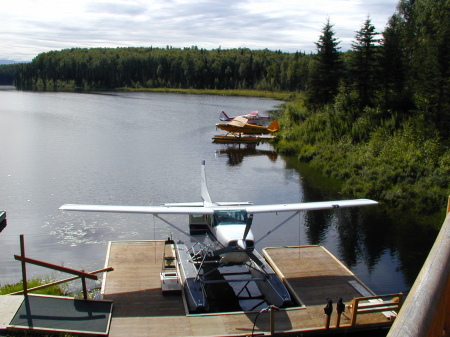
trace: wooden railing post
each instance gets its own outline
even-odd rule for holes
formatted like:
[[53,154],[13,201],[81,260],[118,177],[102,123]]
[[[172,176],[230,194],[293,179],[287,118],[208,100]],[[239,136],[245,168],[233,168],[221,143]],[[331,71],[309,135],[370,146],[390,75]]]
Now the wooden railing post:
[[359,300],[358,298],[354,298],[351,303],[350,308],[351,314],[352,312],[350,325],[353,327],[354,327],[356,323],[357,311],[358,306],[359,302]]
[[[26,268],[26,264],[25,260],[22,260],[21,264],[22,268],[22,274],[23,290],[24,296],[28,296],[27,279]],[[21,256],[25,257],[25,251],[24,236],[22,233],[20,236],[20,240]]]
[[88,299],[87,292],[86,279],[83,275],[83,277],[81,277],[83,290],[84,298],[86,300]]

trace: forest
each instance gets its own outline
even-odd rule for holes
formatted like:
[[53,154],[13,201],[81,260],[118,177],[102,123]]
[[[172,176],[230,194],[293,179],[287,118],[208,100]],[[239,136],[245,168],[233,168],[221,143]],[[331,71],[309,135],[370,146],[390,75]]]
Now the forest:
[[195,46],[184,48],[175,48],[168,46],[164,48],[100,48],[84,49],[76,48],[39,54],[30,64],[21,64],[14,83],[21,88],[57,88],[108,89],[121,87],[142,88],[162,88],[225,89],[253,89],[299,91],[305,90],[311,57],[300,53],[290,54],[279,51],[240,49],[224,50],[220,49],[210,50],[200,49]]
[[342,193],[363,197],[367,196],[388,204],[395,209],[404,212],[412,210],[421,216],[435,212],[443,219],[450,190],[450,155],[449,146],[450,124],[450,45],[447,40],[450,35],[450,0],[401,0],[383,31],[379,33],[368,18],[357,32],[350,53],[339,53],[339,41],[329,21],[324,25],[321,36],[316,44],[317,50],[309,77],[306,102],[290,102],[285,105],[282,120],[283,134],[277,145],[279,151],[295,154],[302,160],[309,161],[312,166],[343,182]]
[[19,89],[63,90],[67,89],[166,88],[195,89],[242,89],[291,92],[291,98],[278,113],[282,130],[275,143],[276,148],[283,153],[297,156],[328,175],[342,181],[342,192],[350,195],[374,198],[402,210],[413,210],[422,214],[439,213],[446,204],[450,189],[450,154],[449,150],[450,114],[450,0],[399,0],[396,11],[389,19],[382,31],[372,25],[370,16],[356,28],[351,50],[341,51],[338,32],[334,31],[331,18],[326,20],[316,45],[316,53],[288,53],[280,51],[240,49],[223,49],[206,50],[193,46],[185,48],[165,47],[68,49],[43,53],[36,56],[31,63],[15,65],[14,83]]

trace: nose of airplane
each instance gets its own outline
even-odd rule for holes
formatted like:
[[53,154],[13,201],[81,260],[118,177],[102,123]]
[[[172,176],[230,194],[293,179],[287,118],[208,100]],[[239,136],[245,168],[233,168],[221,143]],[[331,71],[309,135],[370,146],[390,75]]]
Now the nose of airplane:
[[245,250],[246,250],[246,243],[245,241],[241,239],[242,240],[238,240],[237,243],[237,245],[240,249]]

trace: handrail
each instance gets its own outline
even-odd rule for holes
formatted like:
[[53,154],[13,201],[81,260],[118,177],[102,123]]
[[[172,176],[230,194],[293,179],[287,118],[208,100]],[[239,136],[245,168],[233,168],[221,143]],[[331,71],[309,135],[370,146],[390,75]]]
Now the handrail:
[[[27,289],[27,292],[30,292],[42,289],[48,287],[75,280],[81,277],[82,276],[73,276],[75,277],[67,278],[62,280],[56,281],[42,285]],[[90,272],[89,274],[97,274],[102,272],[106,272],[113,271],[113,267],[109,267]],[[24,290],[23,290],[11,293],[7,294],[9,295],[19,295],[24,294]]]
[[83,290],[84,299],[87,300],[87,293],[86,278],[97,280],[98,276],[82,271],[53,264],[42,261],[29,258],[25,256],[25,249],[24,236],[22,233],[20,236],[20,241],[21,255],[14,255],[14,259],[21,261],[22,269],[22,275],[23,293],[26,297],[28,293],[27,280],[26,263],[28,263],[55,270],[75,275],[79,278],[81,278]]
[[387,336],[390,337],[417,337],[440,336],[448,335],[450,331],[450,197],[449,197],[447,209],[447,216],[432,248],[402,307]]
[[[364,314],[380,312],[385,312],[394,311],[398,313],[402,305],[403,293],[398,293],[398,294],[376,295],[378,296],[362,297],[354,298],[347,306],[351,314],[352,314],[350,324],[352,327],[356,325],[357,314]],[[388,301],[382,301],[387,298],[391,299]],[[366,303],[360,303],[364,301]]]

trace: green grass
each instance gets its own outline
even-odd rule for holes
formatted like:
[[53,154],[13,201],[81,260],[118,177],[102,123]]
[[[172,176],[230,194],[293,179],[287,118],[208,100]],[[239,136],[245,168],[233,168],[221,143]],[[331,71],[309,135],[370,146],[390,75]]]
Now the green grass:
[[[66,295],[66,292],[63,286],[58,285],[54,285],[32,292],[34,294],[41,294],[61,296],[62,295]],[[23,286],[22,281],[14,284],[5,284],[0,287],[0,295],[5,295],[23,290]],[[44,279],[36,278],[28,281],[27,284],[28,289],[46,284],[54,281],[50,279]]]

